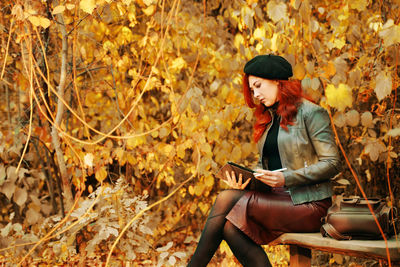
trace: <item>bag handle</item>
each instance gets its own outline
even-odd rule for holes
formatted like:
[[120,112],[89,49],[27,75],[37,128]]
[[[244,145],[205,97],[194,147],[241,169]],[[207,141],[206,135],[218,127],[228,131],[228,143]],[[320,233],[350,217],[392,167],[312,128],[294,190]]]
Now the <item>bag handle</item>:
[[351,240],[352,237],[350,236],[343,235],[336,230],[331,224],[327,223],[326,223],[322,225],[320,230],[322,235],[325,236],[329,235],[331,237],[337,240]]
[[359,197],[360,196],[357,196],[353,197],[346,197],[341,199],[341,203],[352,204],[366,204],[367,202],[367,201],[372,205],[374,205],[382,202],[383,201],[379,198],[375,197],[367,198],[367,199]]

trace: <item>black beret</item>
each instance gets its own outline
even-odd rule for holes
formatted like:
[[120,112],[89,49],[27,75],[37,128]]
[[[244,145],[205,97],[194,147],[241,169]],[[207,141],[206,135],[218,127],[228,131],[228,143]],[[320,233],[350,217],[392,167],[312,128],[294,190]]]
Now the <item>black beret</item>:
[[292,66],[287,60],[280,56],[269,54],[271,55],[259,55],[247,62],[244,68],[244,73],[255,76],[267,79],[274,80],[286,80],[293,75],[292,70]]

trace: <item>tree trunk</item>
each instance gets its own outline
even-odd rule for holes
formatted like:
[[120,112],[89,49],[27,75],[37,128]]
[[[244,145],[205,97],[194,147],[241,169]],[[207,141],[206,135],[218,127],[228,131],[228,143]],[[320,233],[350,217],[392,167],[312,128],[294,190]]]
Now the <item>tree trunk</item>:
[[[64,97],[64,92],[66,80],[67,70],[68,37],[64,23],[63,17],[61,14],[57,14],[57,19],[59,22],[59,26],[62,38],[61,65],[60,79],[58,89],[59,98],[60,97],[57,102],[57,111],[55,119],[55,125],[61,126],[62,119],[64,112],[64,105],[60,99]],[[52,143],[54,147],[58,165],[59,167],[62,184],[63,195],[64,197],[66,210],[68,210],[72,207],[73,201],[71,186],[70,181],[70,175],[67,170],[64,158],[63,152],[60,145],[60,139],[57,128],[53,126],[51,131]]]

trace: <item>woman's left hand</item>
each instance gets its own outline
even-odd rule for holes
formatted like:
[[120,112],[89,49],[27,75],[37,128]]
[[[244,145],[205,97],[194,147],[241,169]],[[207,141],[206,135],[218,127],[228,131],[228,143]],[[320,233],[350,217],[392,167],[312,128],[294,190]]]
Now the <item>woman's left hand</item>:
[[279,171],[272,171],[260,169],[258,169],[257,168],[256,173],[260,173],[263,175],[257,176],[255,178],[268,185],[272,187],[283,187],[285,184],[285,179],[283,173]]
[[232,171],[230,175],[228,171],[227,170],[225,174],[227,179],[225,180],[223,180],[226,184],[235,189],[241,189],[243,190],[248,185],[251,180],[251,178],[248,178],[243,184],[242,175],[243,174],[239,174],[239,176],[238,180],[236,180],[235,173]]

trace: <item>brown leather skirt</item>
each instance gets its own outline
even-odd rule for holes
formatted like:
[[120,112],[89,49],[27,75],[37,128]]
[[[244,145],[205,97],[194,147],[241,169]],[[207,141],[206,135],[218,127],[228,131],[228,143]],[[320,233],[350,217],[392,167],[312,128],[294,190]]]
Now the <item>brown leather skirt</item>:
[[297,205],[294,205],[288,192],[280,188],[276,188],[269,192],[248,191],[242,196],[228,214],[226,218],[259,245],[267,244],[281,235],[286,232],[318,232],[321,226],[321,217],[325,216],[328,208],[331,206],[331,198]]

